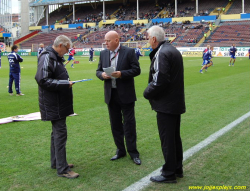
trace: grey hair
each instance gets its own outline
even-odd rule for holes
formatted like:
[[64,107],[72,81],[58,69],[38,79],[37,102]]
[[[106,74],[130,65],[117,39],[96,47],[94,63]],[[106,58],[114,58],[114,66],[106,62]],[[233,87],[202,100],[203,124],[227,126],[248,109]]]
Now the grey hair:
[[67,46],[69,44],[71,48],[72,46],[72,42],[68,37],[64,35],[59,35],[61,36],[57,36],[57,37],[54,41],[53,45],[56,47],[57,47],[61,44],[65,46]]
[[150,27],[147,31],[147,34],[148,32],[149,36],[154,37],[156,37],[157,41],[160,42],[164,41],[165,39],[165,32],[162,27],[158,26],[154,26]]

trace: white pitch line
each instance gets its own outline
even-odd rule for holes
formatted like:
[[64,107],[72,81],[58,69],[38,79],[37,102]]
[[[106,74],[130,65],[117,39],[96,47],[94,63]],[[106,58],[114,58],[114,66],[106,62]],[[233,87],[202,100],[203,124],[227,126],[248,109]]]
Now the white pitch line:
[[[192,156],[199,151],[204,148],[217,139],[223,135],[234,127],[239,124],[250,116],[250,112],[249,112],[245,114],[231,123],[227,125],[218,131],[214,133],[207,138],[191,148],[184,152],[183,157],[183,161],[187,160],[188,158]],[[151,176],[155,176],[159,175],[160,171],[162,167],[159,168],[151,173],[145,177],[136,182],[123,190],[124,191],[139,191],[148,186],[151,182],[150,180],[149,180]]]

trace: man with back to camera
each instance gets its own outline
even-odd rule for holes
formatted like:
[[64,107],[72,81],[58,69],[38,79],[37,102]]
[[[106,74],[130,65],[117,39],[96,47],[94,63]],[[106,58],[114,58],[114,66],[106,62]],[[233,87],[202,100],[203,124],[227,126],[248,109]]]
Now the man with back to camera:
[[39,57],[41,53],[45,51],[44,44],[42,43],[38,45],[41,47],[38,48],[38,52],[37,56]]
[[159,134],[161,142],[161,146],[165,162],[162,168],[160,176],[155,176],[150,178],[151,181],[161,183],[176,183],[176,177],[183,178],[183,166],[182,168],[183,154],[182,143],[180,135],[180,128],[181,116],[185,111],[184,86],[184,78],[183,61],[182,56],[178,50],[165,40],[165,33],[162,27],[154,26],[147,30],[149,37],[149,42],[153,50],[149,55],[151,62],[149,76],[148,85],[144,92],[144,97],[149,100],[150,103],[153,110],[157,111],[157,122]]
[[235,44],[232,44],[232,45],[229,50],[230,58],[229,66],[231,66],[231,61],[233,60],[232,66],[234,66],[234,65],[236,58],[235,53],[236,55],[237,49],[235,46]]
[[16,96],[22,96],[24,95],[21,91],[20,87],[21,75],[20,63],[18,62],[23,62],[23,58],[17,53],[18,51],[18,47],[17,45],[13,45],[11,49],[12,51],[12,52],[8,54],[8,59],[10,68],[9,79],[9,87],[8,91],[11,96],[13,95],[12,85],[14,80],[15,84]]
[[138,61],[139,61],[139,57],[142,56],[143,56],[141,52],[141,45],[138,45],[138,46],[135,51]]
[[57,175],[60,177],[65,177],[71,179],[76,178],[80,175],[70,170],[73,168],[73,164],[68,164],[66,158],[66,150],[67,134],[66,117],[74,113],[73,108],[73,99],[72,88],[73,82],[69,80],[69,76],[65,67],[63,63],[65,61],[63,57],[65,53],[67,53],[72,45],[71,41],[68,37],[64,35],[59,35],[55,40],[52,47],[47,47],[45,52],[41,54],[38,60],[38,65],[37,72],[35,78],[39,87],[39,104],[41,115],[42,121],[51,121],[52,125],[51,142],[51,169],[57,169]]
[[93,62],[93,58],[94,50],[92,46],[91,47],[89,50],[89,62]]
[[[136,98],[134,83],[134,77],[139,75],[141,71],[140,68],[139,63],[136,57],[134,49],[123,46],[120,45],[118,32],[114,31],[109,31],[105,36],[105,42],[108,49],[101,51],[100,56],[98,67],[96,71],[96,75],[100,80],[104,80],[104,87],[105,101],[108,107],[110,119],[111,128],[115,144],[117,148],[116,153],[111,159],[113,161],[126,156],[126,150],[124,142],[124,138],[125,136],[127,151],[135,164],[140,165],[141,161],[139,157],[139,153],[137,149],[136,139],[137,139],[136,129],[136,125],[134,109]],[[104,73],[104,68],[107,68],[111,66],[115,71],[109,76],[105,71]]]

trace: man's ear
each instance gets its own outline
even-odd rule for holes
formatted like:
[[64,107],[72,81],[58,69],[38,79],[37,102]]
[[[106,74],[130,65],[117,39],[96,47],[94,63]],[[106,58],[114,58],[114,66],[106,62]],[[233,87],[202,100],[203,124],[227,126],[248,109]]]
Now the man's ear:
[[156,41],[156,37],[152,37],[153,42],[155,43]]

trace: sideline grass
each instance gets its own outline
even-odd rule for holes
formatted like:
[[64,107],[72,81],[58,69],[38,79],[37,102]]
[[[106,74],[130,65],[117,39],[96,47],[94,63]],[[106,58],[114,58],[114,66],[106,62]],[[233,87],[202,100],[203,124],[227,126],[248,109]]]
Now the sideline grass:
[[[95,71],[97,67],[97,62],[89,65],[88,58],[78,57],[81,63],[76,65],[74,69],[67,67],[71,80],[77,80],[91,77],[93,81],[78,83],[73,86],[74,98],[74,109],[78,116],[67,118],[68,131],[67,154],[68,161],[75,164],[74,171],[79,173],[80,177],[74,181],[57,177],[55,170],[50,169],[49,158],[50,137],[51,127],[50,122],[35,121],[12,123],[0,125],[0,137],[1,153],[0,160],[1,169],[0,190],[58,190],[111,191],[121,190],[145,176],[163,164],[163,159],[160,147],[160,143],[156,125],[156,113],[152,111],[148,102],[142,95],[147,84],[149,65],[148,57],[140,58],[142,73],[135,80],[137,96],[136,109],[136,114],[138,141],[138,149],[141,155],[142,166],[135,166],[129,156],[111,163],[110,158],[115,154],[115,147],[110,129],[107,107],[104,101],[103,82],[95,77]],[[182,123],[181,132],[185,151],[218,130],[249,111],[249,97],[250,73],[249,62],[248,58],[237,59],[235,67],[228,67],[229,58],[214,58],[214,66],[209,68],[208,72],[203,74],[199,73],[201,58],[184,58],[185,76],[185,91],[187,111],[182,117]],[[2,56],[2,69],[0,69],[0,118],[30,113],[38,111],[38,94],[37,85],[34,78],[36,71],[36,57],[24,57],[21,86],[22,92],[26,95],[21,97],[11,96],[7,93],[8,75],[8,69],[7,58]],[[191,184],[192,176],[184,179]],[[203,172],[209,174],[212,172],[208,169]],[[226,165],[231,161],[220,161]],[[241,184],[241,179],[234,178]],[[228,181],[226,176],[224,181]]]
[[[146,188],[142,191],[156,191],[176,190],[180,191],[193,190],[195,191],[200,190],[219,190],[219,189],[212,189],[212,186],[224,186],[225,189],[220,189],[221,190],[232,190],[237,187],[242,189],[234,189],[236,190],[250,190],[249,176],[250,168],[249,163],[250,153],[245,151],[249,150],[250,141],[249,137],[250,131],[249,127],[250,125],[250,117],[240,124],[207,147],[186,161],[184,163],[184,178],[180,179],[177,184],[160,184],[152,183]],[[231,189],[228,187],[231,186]]]

